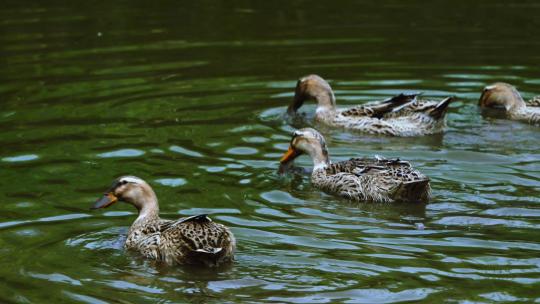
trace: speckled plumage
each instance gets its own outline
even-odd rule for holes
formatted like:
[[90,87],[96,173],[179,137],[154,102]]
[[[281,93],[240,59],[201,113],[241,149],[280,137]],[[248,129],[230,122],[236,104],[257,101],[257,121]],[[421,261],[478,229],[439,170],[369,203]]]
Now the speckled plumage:
[[534,107],[540,107],[540,96],[536,96],[534,97],[528,101],[526,103],[527,106]]
[[495,83],[484,88],[479,100],[479,106],[486,108],[500,108],[504,109],[508,118],[514,120],[525,122],[535,125],[540,125],[540,96],[537,96],[526,102],[523,99],[515,87],[506,83]]
[[346,161],[331,163],[328,154],[323,136],[311,127],[294,131],[289,150],[281,160],[282,164],[286,164],[302,153],[308,153],[314,161],[314,167],[311,177],[311,181],[314,186],[326,192],[338,195],[351,200],[373,202],[417,202],[428,203],[430,196],[430,189],[429,178],[414,168],[407,162],[398,159],[372,158],[354,158]]
[[[158,204],[155,194],[149,185],[140,179],[132,177],[120,177],[113,185],[104,199],[117,198],[132,204],[139,210],[139,215],[130,228],[125,244],[125,249],[137,251],[147,258],[172,264],[200,264],[208,266],[216,266],[233,260],[236,242],[232,233],[226,226],[214,222],[206,215],[200,215],[183,218],[175,221],[160,219]],[[115,201],[103,203],[103,198],[96,203],[95,208],[102,208],[111,205]],[[131,182],[124,183],[127,179]]]
[[401,94],[383,101],[373,102],[363,105],[341,110],[336,108],[335,97],[329,84],[322,77],[315,75],[309,75],[298,80],[293,102],[287,111],[291,114],[295,113],[305,100],[315,99],[318,104],[315,116],[315,120],[330,126],[373,134],[380,134],[398,136],[419,136],[442,132],[446,126],[445,117],[449,103],[454,99],[450,97],[440,101],[417,100],[418,94]]
[[540,96],[536,96],[526,102],[526,110],[524,114],[523,120],[524,120],[531,124],[536,125],[540,125]]
[[312,174],[311,181],[317,187],[327,192],[337,194],[345,198],[357,201],[380,202],[394,202],[401,201],[426,203],[429,201],[430,191],[429,179],[417,170],[411,167],[410,163],[396,159],[372,158],[354,158],[349,160],[330,164],[325,168],[315,169]]
[[195,217],[180,219],[176,221],[159,219],[159,217],[148,217],[134,222],[129,231],[125,245],[125,249],[137,251],[146,257],[154,260],[163,261],[169,264],[204,264],[208,266],[217,266],[225,262],[230,262],[233,258],[235,239],[231,232],[223,225],[214,222],[204,214]]
[[508,117],[513,120],[516,120],[526,122],[533,125],[540,125],[540,106],[538,106],[528,105],[526,108],[515,111],[508,113]]

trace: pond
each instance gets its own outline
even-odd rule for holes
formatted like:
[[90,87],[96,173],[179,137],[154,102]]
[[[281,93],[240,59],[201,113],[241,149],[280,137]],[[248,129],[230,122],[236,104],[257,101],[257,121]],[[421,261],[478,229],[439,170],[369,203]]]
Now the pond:
[[[526,99],[540,93],[540,3],[533,1],[392,1],[199,1],[81,3],[10,1],[0,8],[0,277],[0,303],[218,303],[239,302],[344,303],[447,302],[451,303],[540,302],[540,159],[538,127],[481,114],[476,105],[483,86],[499,80],[515,84]],[[315,72],[331,82],[339,106],[355,105],[408,91],[421,91],[426,97],[437,99],[452,95],[458,99],[450,107],[446,134],[415,138],[394,138],[323,129],[333,161],[376,155],[405,159],[430,177],[434,195],[430,204],[358,204],[330,196],[312,187],[306,174],[277,175],[276,171],[294,128],[282,116],[292,98],[297,78]],[[159,265],[123,250],[122,243],[137,211],[125,203],[101,211],[88,209],[118,175],[134,174],[148,181],[158,194],[162,217],[171,219],[203,213],[230,227],[239,241],[235,264],[229,267],[206,270]],[[309,120],[315,106],[310,102],[302,108]],[[311,161],[304,155],[296,164],[310,169]]]

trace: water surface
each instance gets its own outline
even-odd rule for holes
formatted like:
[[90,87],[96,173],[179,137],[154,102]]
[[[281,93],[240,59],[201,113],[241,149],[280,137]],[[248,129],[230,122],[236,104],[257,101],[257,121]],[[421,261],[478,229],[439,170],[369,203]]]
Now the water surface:
[[[540,177],[539,128],[479,114],[476,103],[483,85],[502,80],[516,85],[526,98],[540,93],[540,18],[540,4],[530,0],[509,4],[505,1],[383,1],[341,1],[331,4],[327,1],[219,2],[212,1],[145,3],[64,3],[9,2],[0,9],[0,257],[0,302],[33,303],[204,303],[208,302],[387,303],[414,301],[437,303],[539,302],[540,288]],[[451,106],[446,134],[421,138],[377,137],[323,129],[334,161],[367,154],[407,159],[432,178],[433,200],[429,205],[377,205],[352,203],[329,196],[310,186],[309,177],[298,174],[281,177],[275,174],[280,156],[287,147],[291,130],[306,123],[287,124],[283,116],[298,77],[315,72],[330,80],[340,105],[354,105],[408,91],[421,91],[431,99],[454,95],[460,100]],[[116,176],[132,173],[148,181],[159,195],[162,217],[173,218],[205,212],[233,229],[238,241],[237,261],[232,267],[207,270],[164,267],[121,249],[128,228],[137,214],[126,203],[99,212],[91,212],[87,209]],[[297,163],[308,168],[311,162],[303,156]],[[312,104],[302,108],[309,120]]]

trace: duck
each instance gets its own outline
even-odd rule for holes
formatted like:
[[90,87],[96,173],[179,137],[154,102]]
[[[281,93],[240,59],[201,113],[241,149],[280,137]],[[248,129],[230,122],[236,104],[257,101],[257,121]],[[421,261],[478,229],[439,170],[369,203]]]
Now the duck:
[[405,202],[428,203],[431,195],[430,181],[428,177],[412,167],[409,162],[398,159],[388,159],[380,157],[368,158],[354,158],[344,161],[333,163],[330,160],[324,137],[316,130],[312,128],[303,128],[293,132],[288,150],[280,160],[281,166],[289,166],[294,159],[303,154],[309,155],[313,162],[313,170],[311,174],[311,184],[325,192],[339,196],[353,201],[381,203],[392,202]]
[[315,121],[333,127],[373,134],[406,137],[429,135],[443,132],[446,126],[446,115],[448,106],[455,98],[449,97],[439,101],[418,100],[419,93],[408,94],[403,93],[385,100],[357,106],[347,109],[337,109],[335,97],[331,87],[327,81],[315,74],[302,77],[297,81],[294,97],[287,110],[288,114],[294,116],[306,100],[315,100],[317,104],[315,116]]
[[526,102],[514,86],[507,83],[499,82],[486,86],[483,90],[479,100],[479,106],[482,108],[501,108],[505,111],[506,115],[509,119],[525,122],[535,125],[540,125],[540,96],[537,96]]
[[133,176],[123,176],[116,179],[108,190],[93,205],[90,209],[99,209],[108,207],[119,201],[131,204],[138,210],[138,216],[130,227],[124,246],[126,250],[136,251],[146,258],[167,263],[171,265],[203,265],[211,267],[233,262],[236,245],[235,237],[228,227],[210,220],[207,214],[196,215],[176,220],[161,219],[159,215],[159,208],[157,196],[149,184],[140,178]]

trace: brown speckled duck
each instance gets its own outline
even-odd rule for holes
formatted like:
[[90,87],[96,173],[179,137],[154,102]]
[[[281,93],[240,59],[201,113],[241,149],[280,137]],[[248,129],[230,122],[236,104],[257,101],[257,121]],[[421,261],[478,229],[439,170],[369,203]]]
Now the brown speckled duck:
[[509,119],[527,122],[531,124],[540,125],[540,96],[535,97],[526,103],[514,86],[506,83],[499,82],[485,87],[479,100],[479,106],[486,108],[503,108]]
[[236,243],[232,233],[226,226],[214,222],[204,214],[180,219],[175,221],[160,219],[158,203],[156,195],[150,186],[142,179],[132,176],[123,176],[116,180],[105,194],[90,209],[95,209],[108,207],[118,201],[123,201],[131,204],[137,208],[139,215],[130,228],[125,244],[125,249],[137,251],[147,258],[165,262],[169,264],[200,264],[210,266],[216,266],[233,260]]
[[334,95],[331,87],[324,79],[317,75],[309,75],[299,79],[297,83],[294,98],[288,109],[288,113],[293,116],[305,101],[313,99],[317,102],[315,120],[330,126],[337,127],[374,134],[381,134],[397,136],[418,136],[439,133],[443,131],[446,125],[445,118],[448,107],[453,98],[449,97],[439,102],[416,99],[418,94],[401,94],[381,102],[370,103],[343,110],[337,109]]
[[306,153],[312,158],[314,165],[311,181],[314,186],[326,192],[338,195],[351,200],[373,202],[415,202],[428,203],[430,196],[430,189],[429,178],[414,168],[407,162],[398,159],[370,158],[353,158],[349,160],[331,164],[323,135],[311,128],[304,128],[294,132],[288,150],[280,161],[283,166],[291,162],[300,155]]

